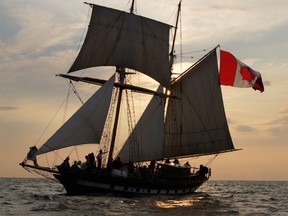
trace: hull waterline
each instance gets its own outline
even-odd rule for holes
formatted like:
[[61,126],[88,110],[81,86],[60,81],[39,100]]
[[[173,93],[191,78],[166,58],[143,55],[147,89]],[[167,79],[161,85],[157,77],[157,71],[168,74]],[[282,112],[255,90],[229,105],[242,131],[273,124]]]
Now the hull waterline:
[[154,176],[141,177],[135,176],[122,177],[120,176],[112,176],[111,174],[104,171],[104,173],[95,172],[93,173],[77,173],[66,170],[65,171],[61,170],[59,174],[54,174],[54,176],[64,187],[68,195],[79,195],[83,194],[104,193],[118,194],[137,195],[176,195],[191,194],[196,190],[205,182],[210,178],[205,175],[193,175],[182,177],[162,178],[158,178]]

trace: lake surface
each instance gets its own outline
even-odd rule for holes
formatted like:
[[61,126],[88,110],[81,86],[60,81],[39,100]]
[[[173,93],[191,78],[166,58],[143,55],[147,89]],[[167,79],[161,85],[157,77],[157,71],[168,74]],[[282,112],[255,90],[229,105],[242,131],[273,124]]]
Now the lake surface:
[[184,215],[249,215],[253,216],[262,215],[288,215],[288,182],[266,181],[209,181],[205,184],[195,193],[191,195],[179,196],[141,196],[129,198],[107,194],[103,195],[83,196],[67,196],[62,185],[52,181],[43,179],[0,178],[0,215],[86,215],[123,215],[127,216],[132,215],[163,215],[167,216]]

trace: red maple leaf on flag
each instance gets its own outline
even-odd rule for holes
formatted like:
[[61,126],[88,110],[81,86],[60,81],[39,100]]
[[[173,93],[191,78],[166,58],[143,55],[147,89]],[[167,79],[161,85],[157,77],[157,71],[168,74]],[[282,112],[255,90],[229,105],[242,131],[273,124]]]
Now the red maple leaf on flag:
[[242,76],[242,80],[247,80],[250,84],[251,82],[256,76],[252,73],[251,72],[248,67],[241,67],[240,70],[240,72]]

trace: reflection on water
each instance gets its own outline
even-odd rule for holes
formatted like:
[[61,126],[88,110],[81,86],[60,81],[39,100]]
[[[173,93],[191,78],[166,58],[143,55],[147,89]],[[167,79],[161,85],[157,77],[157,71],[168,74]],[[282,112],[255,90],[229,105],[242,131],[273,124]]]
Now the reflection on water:
[[204,198],[204,196],[191,196],[187,197],[180,197],[175,199],[175,197],[170,199],[162,200],[155,200],[155,206],[161,208],[170,209],[184,207],[189,207],[193,206],[202,202]]
[[188,199],[174,200],[156,201],[155,203],[157,207],[162,208],[169,209],[183,207],[189,207],[193,206],[198,203],[201,202],[201,199],[197,198],[198,199]]

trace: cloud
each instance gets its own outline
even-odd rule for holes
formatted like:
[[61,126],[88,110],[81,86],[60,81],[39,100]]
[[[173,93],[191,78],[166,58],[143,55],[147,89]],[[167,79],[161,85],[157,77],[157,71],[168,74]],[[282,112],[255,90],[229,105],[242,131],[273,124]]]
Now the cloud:
[[281,114],[288,114],[288,108],[285,108],[281,110],[278,112]]
[[14,17],[10,15],[5,5],[2,5],[0,2],[0,13],[2,18],[3,16],[3,19],[0,19],[1,32],[0,33],[0,40],[3,41],[9,41],[10,38],[11,40],[11,35],[15,35],[20,28],[20,25],[18,25],[17,21]]
[[239,125],[235,127],[236,130],[242,132],[250,132],[255,131],[255,128],[252,127],[247,125]]
[[209,6],[210,9],[217,10],[239,10],[243,11],[248,10],[248,7],[244,5],[234,5],[236,4],[230,5],[227,4],[223,5],[219,4],[217,5],[213,5]]
[[[269,1],[265,2],[255,0],[257,1],[222,1],[216,5],[214,1],[205,1],[202,3],[198,2],[194,6],[192,2],[186,10],[183,2],[182,15],[186,17],[182,20],[183,30],[183,42],[186,43],[183,47],[190,49],[209,48],[220,43],[223,46],[231,47],[240,46],[236,50],[243,49],[243,43],[251,42],[251,46],[245,49],[251,49],[251,47],[255,47],[255,49],[261,49],[262,45],[258,44],[262,41],[267,39],[271,34],[275,34],[281,28],[286,25],[288,21],[287,12],[287,2],[283,1],[277,1],[277,4],[272,4]],[[284,39],[282,40],[277,39],[274,41],[284,41]],[[191,48],[189,44],[193,44],[193,47]],[[253,44],[257,42],[257,46]],[[268,42],[266,46],[270,45]],[[251,56],[255,56],[252,53]]]
[[[50,100],[54,100],[55,92],[61,91],[64,87],[66,90],[66,82],[59,78],[55,78],[54,74],[67,72],[77,52],[77,48],[82,33],[85,26],[86,12],[83,13],[83,9],[87,10],[88,6],[86,7],[81,3],[77,2],[61,1],[56,4],[52,1],[44,1],[40,2],[33,0],[28,0],[24,3],[18,0],[14,1],[4,1],[0,2],[0,23],[1,27],[0,36],[0,79],[2,82],[0,86],[1,98],[7,104],[15,104],[19,103],[28,97],[33,97],[42,98],[48,95]],[[1,110],[9,110],[9,108],[3,106]]]
[[265,124],[263,124],[267,127],[266,131],[271,135],[277,136],[284,135],[284,136],[288,134],[285,134],[288,128],[288,108],[281,109],[278,113],[277,117],[273,119]]
[[36,59],[40,56],[54,55],[58,51],[64,48],[66,50],[72,47],[76,50],[83,30],[85,21],[85,14],[73,14],[73,10],[69,11],[71,5],[64,2],[60,2],[56,4],[48,1],[44,1],[40,4],[34,1],[28,1],[31,2],[26,4],[8,3],[2,3],[7,13],[0,13],[0,20],[6,20],[5,24],[0,22],[3,31],[1,31],[0,36],[3,40],[0,44],[1,51],[0,56],[1,61],[5,60],[11,62],[26,59]]
[[280,110],[278,116],[269,122],[268,121],[267,125],[288,125],[288,108],[283,108],[285,109]]
[[266,81],[263,82],[265,88],[265,86],[270,86],[271,84],[271,82],[266,80]]
[[0,106],[0,111],[9,111],[18,109],[18,107],[14,106]]
[[281,135],[283,133],[283,129],[279,127],[272,127],[266,130],[266,131],[270,133],[272,135]]

